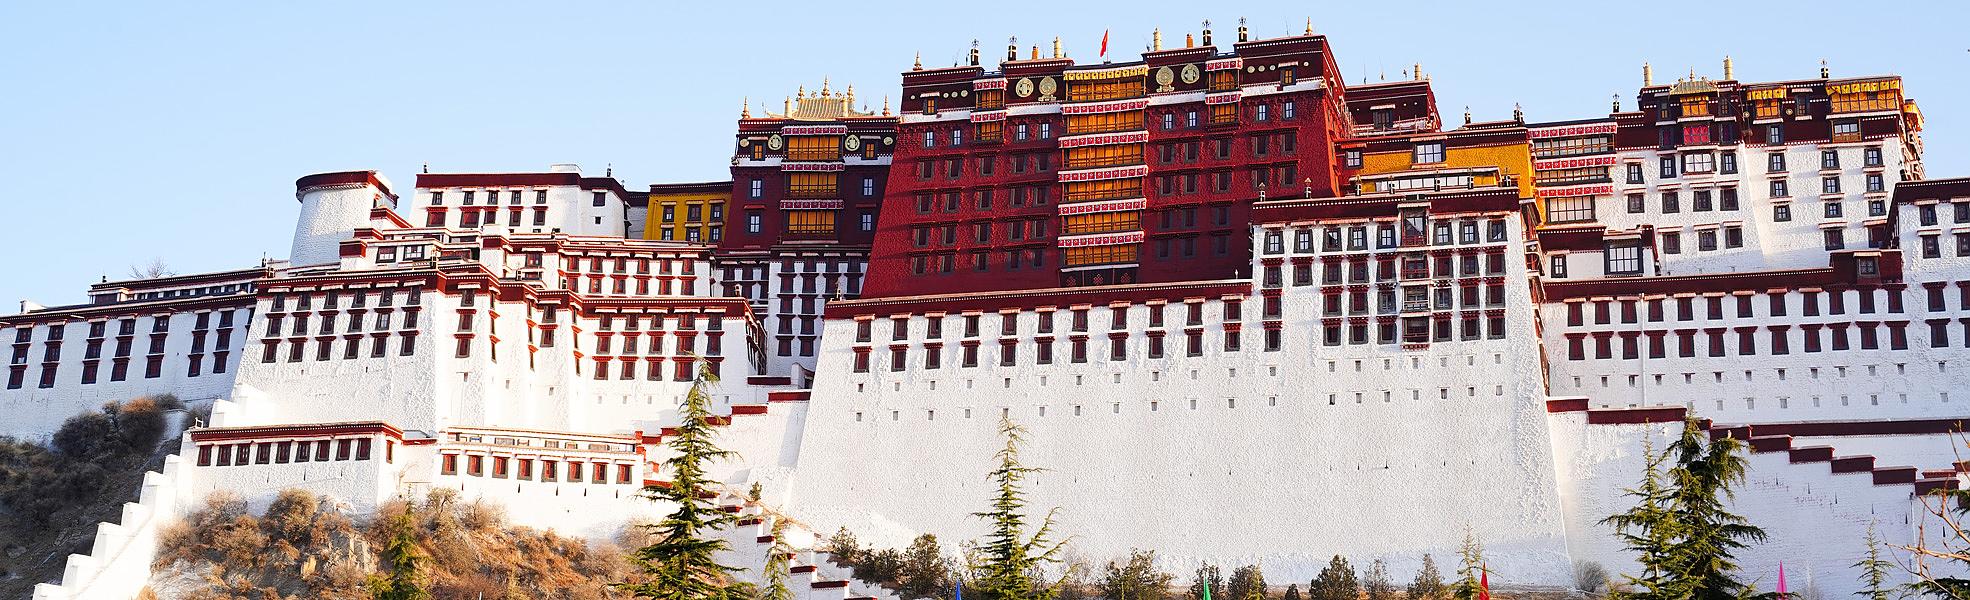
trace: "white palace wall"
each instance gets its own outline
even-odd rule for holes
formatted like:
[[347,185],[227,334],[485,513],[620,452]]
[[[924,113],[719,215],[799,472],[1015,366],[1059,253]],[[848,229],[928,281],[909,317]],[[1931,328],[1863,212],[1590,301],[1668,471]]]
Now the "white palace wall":
[[[1091,306],[1089,362],[1076,364],[1058,341],[1052,365],[1037,365],[1032,337],[1040,312],[1019,312],[1017,367],[997,366],[999,315],[984,314],[980,367],[962,368],[957,350],[965,336],[959,317],[945,317],[942,368],[923,369],[923,314],[909,317],[909,340],[891,343],[891,320],[877,304],[871,369],[854,373],[855,320],[829,319],[793,492],[793,512],[823,532],[845,525],[873,544],[901,546],[916,532],[963,540],[984,533],[987,523],[968,515],[986,506],[1002,415],[1030,430],[1023,463],[1048,470],[1032,476],[1030,505],[1037,511],[1059,506],[1060,531],[1081,551],[1098,559],[1123,556],[1132,548],[1153,548],[1178,572],[1200,563],[1258,564],[1282,580],[1311,578],[1332,554],[1345,553],[1358,562],[1384,558],[1397,580],[1410,576],[1426,552],[1449,561],[1468,529],[1484,542],[1498,579],[1533,585],[1565,585],[1572,579],[1547,433],[1528,288],[1509,284],[1503,339],[1435,342],[1425,354],[1377,344],[1321,345],[1316,288],[1285,290],[1283,348],[1275,353],[1262,349],[1258,298],[1241,296],[1243,341],[1239,350],[1225,350],[1223,299],[1205,299],[1202,356],[1186,357],[1184,301],[1169,302],[1167,358],[1147,358],[1143,304],[1130,305],[1126,358],[1109,361],[1110,305]],[[907,369],[889,371],[890,344],[907,346]],[[1055,332],[1069,338],[1067,310],[1060,310]],[[1512,264],[1505,280],[1523,280],[1523,265]]]

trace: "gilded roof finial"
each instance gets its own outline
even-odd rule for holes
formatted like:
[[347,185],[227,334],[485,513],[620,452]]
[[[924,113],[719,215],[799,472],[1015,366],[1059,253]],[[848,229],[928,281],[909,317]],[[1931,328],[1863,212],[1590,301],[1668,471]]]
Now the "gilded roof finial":
[[1195,46],[1194,39],[1194,34],[1186,33],[1185,36],[1185,48],[1192,48]]
[[852,107],[854,100],[854,91],[851,83],[847,88],[845,96],[848,105]]
[[1245,42],[1249,40],[1249,35],[1247,25],[1247,21],[1245,17],[1240,17],[1239,20],[1238,34],[1237,38],[1240,43]]
[[1007,55],[1007,62],[1016,61],[1017,59],[1016,36],[1009,36],[1008,40]]
[[922,71],[921,54],[919,50],[916,55],[912,70],[915,71]]
[[1734,80],[1734,71],[1732,58],[1727,54],[1723,62],[1723,80]]
[[788,97],[785,99],[782,117],[791,117],[793,110],[793,101],[792,97]]
[[1515,122],[1524,123],[1524,114],[1521,105],[1515,101],[1513,114]]
[[804,86],[804,84],[799,86],[798,85],[796,97],[800,99],[805,99],[806,97]]
[[1420,62],[1416,62],[1418,63],[1414,63],[1412,72],[1414,79],[1419,81],[1424,79],[1421,70]]
[[1040,54],[1037,45],[1031,45],[1031,59],[1036,60],[1040,59]]
[[1304,33],[1306,35],[1313,35],[1313,29],[1311,23],[1311,19],[1309,16],[1306,20],[1306,23]]
[[972,41],[968,56],[970,66],[980,66],[980,49],[979,40],[975,38]]
[[1211,24],[1209,20],[1205,19],[1202,23],[1202,44],[1206,46],[1212,45],[1212,39]]
[[1161,51],[1161,39],[1160,28],[1155,28],[1152,33],[1152,51]]
[[742,106],[741,119],[750,118],[749,103],[749,97],[742,99]]
[[1652,68],[1649,62],[1645,62],[1642,70],[1643,86],[1652,86]]
[[1060,37],[1057,36],[1053,38],[1052,45],[1052,58],[1060,58],[1062,55],[1062,46]]
[[889,96],[885,95],[883,103],[882,113],[881,111],[882,116],[891,116]]
[[1820,78],[1827,79],[1830,77],[1830,72],[1828,68],[1828,62],[1824,59],[1820,59]]

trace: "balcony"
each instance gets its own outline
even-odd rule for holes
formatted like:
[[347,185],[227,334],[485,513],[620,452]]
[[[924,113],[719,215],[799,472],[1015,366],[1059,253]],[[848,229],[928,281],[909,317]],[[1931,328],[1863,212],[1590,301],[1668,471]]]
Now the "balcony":
[[834,199],[839,198],[838,186],[830,184],[826,185],[796,185],[788,185],[786,192],[787,198],[794,199]]

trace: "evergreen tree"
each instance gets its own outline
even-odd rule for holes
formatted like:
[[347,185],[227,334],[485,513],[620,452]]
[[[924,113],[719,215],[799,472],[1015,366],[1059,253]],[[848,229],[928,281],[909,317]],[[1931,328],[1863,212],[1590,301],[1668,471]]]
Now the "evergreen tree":
[[1206,563],[1197,569],[1193,582],[1189,589],[1188,597],[1194,600],[1201,600],[1204,596],[1207,589],[1218,590],[1217,594],[1222,594],[1224,583],[1220,570],[1217,566]]
[[1173,575],[1156,569],[1154,551],[1133,550],[1125,563],[1119,564],[1113,561],[1108,563],[1105,574],[1099,583],[1103,598],[1110,600],[1166,600],[1169,596],[1169,587],[1174,579]]
[[1363,577],[1362,584],[1367,600],[1393,600],[1395,588],[1388,575],[1385,561],[1377,557],[1372,563],[1370,567]]
[[987,535],[982,547],[978,578],[974,583],[985,600],[1051,600],[1058,592],[1058,585],[1043,585],[1038,580],[1040,568],[1057,562],[1061,544],[1048,541],[1054,524],[1054,511],[1050,511],[1030,538],[1026,534],[1026,501],[1022,484],[1029,475],[1042,469],[1023,466],[1019,459],[1019,452],[1025,441],[1025,430],[1008,419],[1003,419],[999,428],[1006,445],[996,455],[1000,465],[987,476],[998,486],[990,510],[973,514],[992,522],[992,532]]
[[1296,584],[1290,584],[1281,600],[1305,600],[1302,596],[1299,589]]
[[1904,595],[1888,584],[1891,570],[1895,568],[1894,563],[1884,559],[1881,550],[1882,545],[1875,529],[1875,523],[1871,522],[1866,535],[1866,552],[1863,559],[1852,565],[1861,571],[1860,579],[1864,584],[1864,588],[1854,594],[1870,600],[1889,600]]
[[416,522],[408,505],[404,512],[391,519],[389,537],[382,549],[381,556],[390,569],[388,576],[372,576],[366,584],[372,597],[377,600],[429,600],[433,597],[423,586],[425,566],[429,558],[416,544]]
[[1310,584],[1308,596],[1310,600],[1357,600],[1360,591],[1356,573],[1346,558],[1336,554],[1329,563]]
[[1255,565],[1248,565],[1235,568],[1224,590],[1225,594],[1222,599],[1214,598],[1214,600],[1265,600],[1266,584],[1261,569]]
[[1422,565],[1415,578],[1406,589],[1406,600],[1441,600],[1445,587],[1440,573],[1430,553],[1423,557]]
[[652,485],[645,488],[644,497],[671,503],[676,510],[657,524],[644,526],[658,539],[634,552],[631,558],[647,578],[642,583],[619,583],[614,586],[637,597],[670,600],[725,600],[735,595],[730,575],[739,569],[718,563],[715,554],[728,549],[728,544],[714,533],[736,522],[736,516],[715,506],[716,492],[706,470],[707,463],[734,456],[715,444],[708,386],[717,382],[706,361],[699,361],[699,370],[679,409],[681,420],[675,434],[665,443],[673,454],[662,463],[672,478],[669,486]]
[[794,550],[786,541],[787,518],[775,517],[771,531],[774,541],[768,549],[768,555],[764,564],[763,579],[765,584],[759,600],[794,600],[796,596],[789,584],[791,560]]
[[1682,434],[1666,451],[1677,463],[1668,473],[1673,489],[1670,506],[1678,538],[1671,548],[1668,563],[1674,567],[1675,578],[1668,588],[1687,600],[1737,600],[1753,593],[1753,589],[1733,578],[1737,567],[1732,552],[1746,547],[1746,541],[1764,541],[1766,534],[1743,517],[1727,511],[1727,502],[1735,496],[1730,487],[1744,479],[1746,468],[1742,441],[1728,437],[1709,441],[1708,432],[1694,416],[1686,417]]
[[1457,600],[1477,600],[1481,591],[1481,581],[1484,571],[1483,546],[1473,531],[1467,529],[1466,535],[1459,552],[1460,562],[1457,572],[1458,578],[1451,591],[1451,597]]
[[1636,505],[1627,511],[1603,519],[1600,524],[1612,526],[1625,548],[1635,552],[1641,569],[1638,575],[1624,576],[1635,591],[1613,593],[1623,600],[1667,600],[1678,597],[1678,590],[1670,588],[1675,567],[1670,563],[1672,547],[1680,533],[1670,507],[1672,492],[1664,485],[1662,467],[1668,453],[1655,453],[1651,444],[1644,448],[1644,476],[1638,487],[1626,489],[1624,494],[1636,500]]

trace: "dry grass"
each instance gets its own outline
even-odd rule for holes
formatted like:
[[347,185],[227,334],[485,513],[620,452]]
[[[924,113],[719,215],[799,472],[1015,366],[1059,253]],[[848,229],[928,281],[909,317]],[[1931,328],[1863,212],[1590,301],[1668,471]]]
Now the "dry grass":
[[483,502],[461,502],[451,490],[436,490],[415,507],[402,501],[386,504],[361,528],[329,504],[304,492],[289,490],[261,516],[250,515],[238,500],[220,495],[163,539],[157,567],[177,588],[192,579],[188,597],[202,599],[363,598],[362,581],[381,572],[375,549],[382,547],[387,536],[384,525],[407,510],[412,510],[420,548],[431,558],[426,570],[428,586],[436,599],[521,598],[619,598],[606,585],[632,576],[622,552],[610,544],[594,545],[553,533],[509,525],[501,507]]

